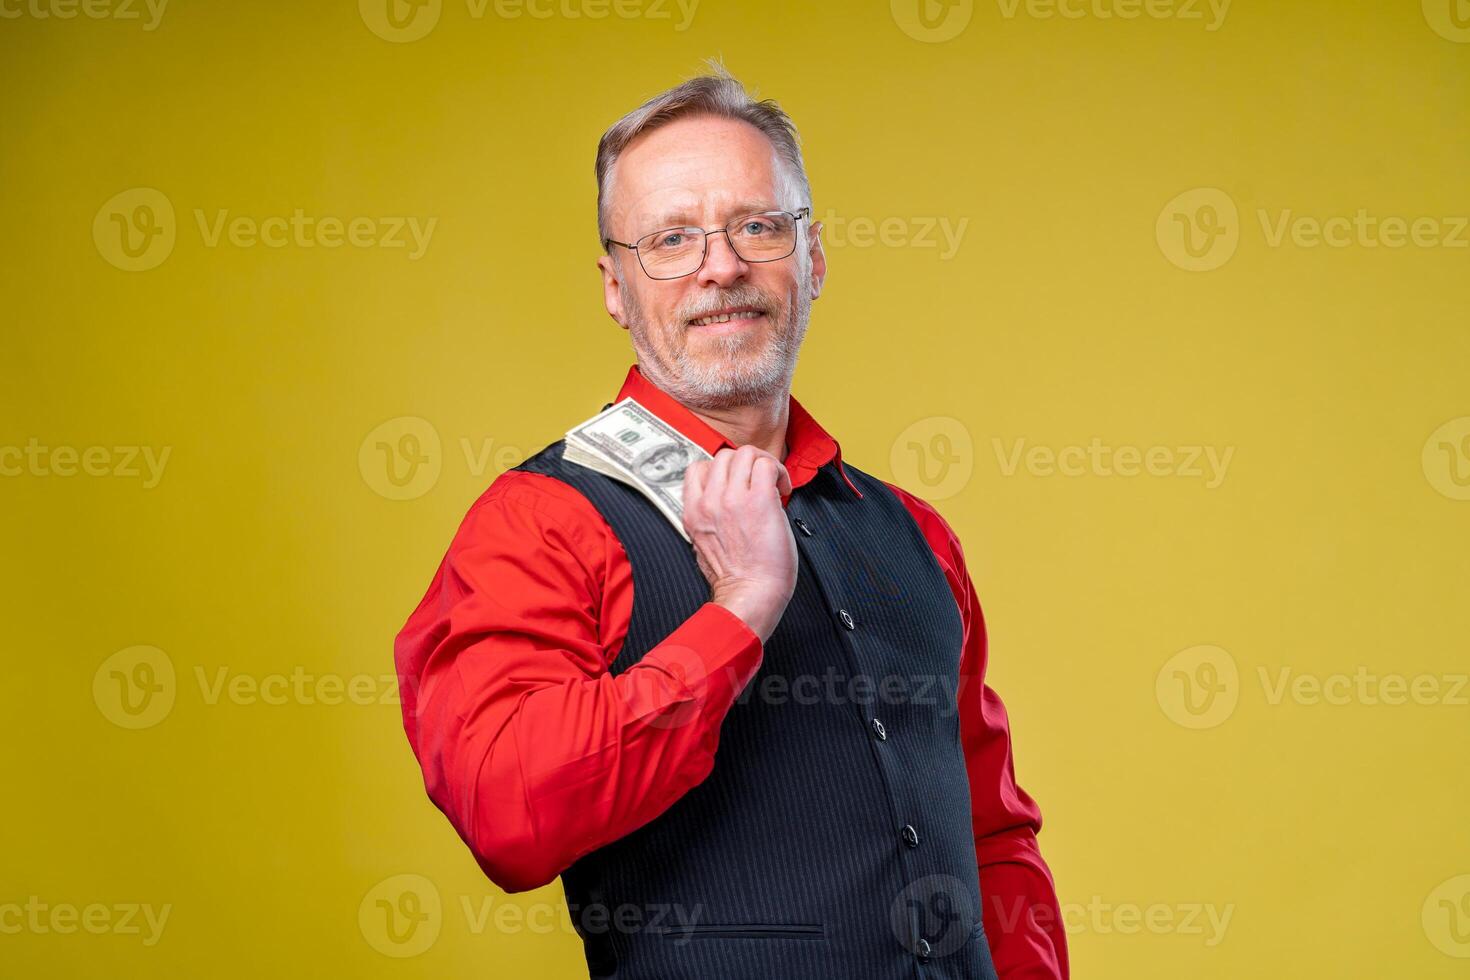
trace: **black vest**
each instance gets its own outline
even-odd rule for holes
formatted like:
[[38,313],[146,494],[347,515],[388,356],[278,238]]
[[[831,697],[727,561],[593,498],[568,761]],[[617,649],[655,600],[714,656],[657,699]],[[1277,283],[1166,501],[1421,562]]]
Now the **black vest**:
[[[843,463],[863,497],[858,500],[831,461],[791,496],[787,506],[800,556],[796,592],[764,649],[762,665],[722,722],[712,773],[650,823],[578,860],[561,875],[572,921],[583,941],[591,978],[603,980],[996,980],[984,930],[968,786],[956,706],[963,631],[958,606],[929,545],[905,506],[881,481]],[[710,598],[689,544],[637,490],[564,460],[559,440],[516,468],[557,478],[581,492],[603,516],[629,555],[635,599],[627,638],[610,668],[614,676],[630,668]]]

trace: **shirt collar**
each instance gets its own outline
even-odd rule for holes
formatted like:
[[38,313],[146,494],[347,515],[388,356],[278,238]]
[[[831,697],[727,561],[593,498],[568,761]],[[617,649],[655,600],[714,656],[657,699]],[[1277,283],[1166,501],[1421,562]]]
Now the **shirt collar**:
[[[810,481],[821,467],[834,460],[844,482],[860,500],[863,496],[847,474],[843,465],[840,446],[793,397],[789,395],[786,441],[789,451],[784,461],[794,489]],[[729,439],[646,378],[635,362],[630,368],[614,402],[631,397],[713,456],[720,448],[738,448]]]

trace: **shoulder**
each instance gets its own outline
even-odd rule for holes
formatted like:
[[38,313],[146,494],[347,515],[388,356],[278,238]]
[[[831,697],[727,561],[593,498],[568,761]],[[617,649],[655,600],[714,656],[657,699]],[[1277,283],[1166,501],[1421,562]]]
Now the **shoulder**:
[[927,540],[959,606],[967,635],[966,645],[976,629],[984,636],[984,618],[959,538],[949,523],[931,503],[884,479],[881,483],[894,493],[904,504]]
[[590,569],[604,568],[612,550],[622,550],[611,528],[592,502],[571,484],[546,473],[530,469],[514,468],[499,474],[467,510],[450,547],[451,554],[482,550],[511,551],[527,555],[551,550],[571,553]]
[[903,504],[918,526],[932,549],[948,571],[952,568],[962,571],[964,567],[963,551],[958,537],[949,523],[932,504],[892,482],[885,480],[878,480],[881,484],[891,491]]

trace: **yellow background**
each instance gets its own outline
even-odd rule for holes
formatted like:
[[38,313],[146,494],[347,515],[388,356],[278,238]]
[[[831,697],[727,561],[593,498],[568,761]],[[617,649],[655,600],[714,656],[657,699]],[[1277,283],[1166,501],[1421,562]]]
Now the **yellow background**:
[[[1470,963],[1467,743],[1467,601],[1470,445],[1469,232],[1452,226],[1470,211],[1470,37],[1443,2],[1235,2],[1220,23],[1205,3],[1159,3],[1125,19],[1126,0],[1089,0],[1078,18],[997,2],[930,7],[928,29],[911,3],[796,4],[702,0],[682,31],[680,7],[647,0],[595,20],[596,0],[560,0],[547,18],[447,0],[417,40],[396,40],[373,2],[174,2],[159,19],[38,16],[70,9],[7,0],[0,24],[4,334],[0,446],[169,448],[157,486],[126,474],[62,476],[31,463],[0,479],[5,545],[5,787],[0,903],[171,907],[163,935],[0,932],[3,977],[585,976],[579,947],[562,919],[560,885],[508,898],[489,884],[424,792],[393,702],[391,645],[469,504],[495,476],[610,399],[630,359],[626,336],[603,314],[595,271],[593,151],[606,124],[716,55],[800,125],[831,262],[794,388],[857,465],[929,495],[961,535],[992,634],[991,680],[1010,707],[1020,780],[1040,801],[1077,977],[1462,977]],[[291,216],[436,220],[427,249],[208,243],[198,221]],[[1233,455],[1218,486],[1181,470],[1125,477],[1091,464],[1075,476],[1006,461],[1017,442],[1058,452],[1096,439],[1108,447],[1211,447]],[[1280,220],[1357,215],[1436,219],[1437,243],[1310,245],[1310,231],[1273,239]],[[1435,678],[1438,701],[1396,705],[1271,694],[1284,676]],[[125,271],[112,214],[135,218],[137,188],[154,188],[172,209],[173,251],[145,271]],[[156,724],[128,729],[112,681],[137,669],[140,645],[175,671]],[[382,934],[377,899],[406,880],[441,900],[412,958]],[[408,500],[391,487],[376,446],[422,430],[440,438]],[[1196,272],[1170,231],[1214,216],[1221,248]],[[1181,708],[1202,656],[1218,673],[1211,718]],[[296,670],[312,683],[272,705],[248,692]],[[360,674],[368,703],[319,703]],[[221,676],[246,686],[211,697]]]

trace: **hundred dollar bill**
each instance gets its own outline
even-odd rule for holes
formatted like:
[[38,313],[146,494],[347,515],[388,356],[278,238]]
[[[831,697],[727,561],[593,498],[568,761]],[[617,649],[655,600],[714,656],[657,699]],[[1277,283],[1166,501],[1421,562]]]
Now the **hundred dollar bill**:
[[633,487],[654,503],[685,540],[690,540],[683,526],[683,487],[685,471],[696,460],[713,458],[708,453],[629,396],[565,433],[564,460],[587,467]]

